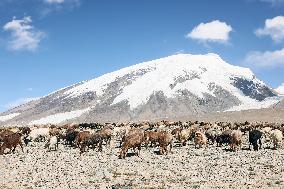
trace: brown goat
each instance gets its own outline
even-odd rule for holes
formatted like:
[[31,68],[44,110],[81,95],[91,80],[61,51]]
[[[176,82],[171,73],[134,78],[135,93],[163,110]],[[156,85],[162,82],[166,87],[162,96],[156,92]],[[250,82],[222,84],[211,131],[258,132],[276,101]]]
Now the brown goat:
[[[173,135],[171,133],[163,132],[159,132],[158,137],[159,135],[158,140],[160,148],[160,154],[168,154],[169,151],[170,153],[172,149]],[[168,152],[168,147],[170,144],[170,149]]]
[[135,134],[130,135],[126,137],[125,136],[124,144],[123,142],[119,157],[125,159],[128,149],[132,148],[135,152],[136,147],[138,149],[137,156],[139,156],[141,148],[142,142],[143,144],[144,137],[143,135],[135,133]]
[[231,150],[236,151],[236,148],[238,145],[241,150],[241,145],[242,141],[241,141],[243,133],[242,135],[242,132],[239,130],[233,130],[230,136],[230,144]]
[[21,136],[23,136],[19,133],[12,133],[14,134],[4,136],[2,139],[3,143],[0,147],[0,155],[4,154],[5,149],[7,149],[7,147],[10,151],[14,152],[17,146],[20,145],[20,146],[22,150],[23,153],[23,145],[21,140]]
[[180,141],[180,134],[182,130],[182,128],[177,128],[173,129],[171,133],[176,139]]
[[80,131],[76,137],[75,141],[75,145],[80,148],[81,142],[84,140],[88,139],[91,135],[89,131],[81,131],[81,133]]
[[103,128],[102,130],[98,131],[98,133],[102,139],[102,140],[106,142],[106,144],[110,145],[111,138],[112,134],[112,129],[108,127]]
[[145,131],[144,134],[145,142],[145,146],[148,147],[149,142],[151,143],[150,146],[151,148],[154,144],[154,147],[158,141],[159,142],[160,133],[162,132],[149,131]]
[[89,138],[85,138],[81,143],[80,149],[80,153],[81,155],[84,151],[85,152],[86,147],[91,147],[93,150],[97,145],[99,149],[98,149],[101,153],[102,149],[102,144],[103,140],[100,134],[97,132],[98,133],[91,134]]
[[5,138],[3,137],[8,136],[13,134],[15,133],[9,130],[2,130],[4,131],[0,132],[0,138]]

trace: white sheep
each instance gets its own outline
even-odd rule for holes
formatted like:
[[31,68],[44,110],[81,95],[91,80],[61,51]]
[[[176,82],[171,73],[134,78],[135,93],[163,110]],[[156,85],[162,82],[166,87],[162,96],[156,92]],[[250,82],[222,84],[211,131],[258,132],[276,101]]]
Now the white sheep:
[[199,148],[200,148],[204,145],[206,147],[208,147],[207,138],[203,132],[197,131],[195,134],[194,140],[195,146],[196,149],[198,144]]
[[36,128],[32,130],[29,136],[29,139],[32,141],[43,141],[41,140],[45,141],[49,136],[49,128]]
[[45,143],[45,148],[48,148],[49,152],[52,148],[53,147],[55,151],[58,149],[58,138],[55,136],[51,136],[53,137],[48,138],[48,140],[46,144]]
[[279,146],[282,142],[283,135],[281,131],[277,129],[273,130],[271,130],[269,134],[269,136],[273,143],[275,150],[278,146],[279,148]]

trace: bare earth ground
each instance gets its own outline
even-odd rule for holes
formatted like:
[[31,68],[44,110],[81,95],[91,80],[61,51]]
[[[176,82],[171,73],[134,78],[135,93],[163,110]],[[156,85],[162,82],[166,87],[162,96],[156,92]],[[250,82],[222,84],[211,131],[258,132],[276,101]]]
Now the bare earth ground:
[[196,120],[212,122],[218,121],[217,122],[221,121],[228,122],[243,122],[247,121],[252,122],[270,122],[274,123],[276,122],[280,123],[284,123],[284,109],[278,109],[269,108],[265,109],[249,110],[240,111],[224,112],[208,114],[198,116],[190,117],[183,117],[175,120],[181,120],[185,121],[190,120]]
[[[118,145],[112,142],[111,147],[104,148],[102,153],[92,150],[80,156],[79,150],[64,146],[60,143],[58,151],[47,152],[43,147],[44,143],[38,143],[33,147],[25,147],[25,154],[19,150],[14,154],[7,154],[0,157],[0,189],[33,189],[56,188],[60,189],[71,188],[119,188],[230,188],[284,188],[284,148],[275,150],[269,149],[262,149],[257,152],[246,150],[231,152],[224,149],[229,147],[221,147],[210,146],[206,149],[195,149],[191,143],[185,147],[173,147],[173,153],[166,156],[155,153],[158,149],[149,148],[149,149],[142,148],[140,157],[130,155],[124,160],[117,157],[119,149],[114,146]],[[244,137],[245,144],[242,148],[248,148],[247,143]]]

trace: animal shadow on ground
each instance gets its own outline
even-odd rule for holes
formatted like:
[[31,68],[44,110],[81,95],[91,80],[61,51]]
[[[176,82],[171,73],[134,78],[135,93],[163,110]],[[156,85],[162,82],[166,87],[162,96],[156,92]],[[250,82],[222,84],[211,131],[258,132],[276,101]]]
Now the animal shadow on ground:
[[250,148],[248,147],[244,147],[240,149],[242,150],[249,151],[254,151]]
[[128,153],[127,153],[126,157],[130,157],[138,155],[134,152],[130,152]]
[[273,150],[277,150],[277,148],[268,146],[261,148],[264,149],[268,149]]
[[[223,150],[223,151],[228,152],[232,152],[241,151],[239,150],[241,149],[239,149],[235,151],[229,148],[225,148],[221,150]],[[244,150],[250,151],[250,149],[246,148],[242,148],[241,150]]]
[[155,149],[154,154],[158,155],[162,155],[160,152],[160,150],[156,150]]

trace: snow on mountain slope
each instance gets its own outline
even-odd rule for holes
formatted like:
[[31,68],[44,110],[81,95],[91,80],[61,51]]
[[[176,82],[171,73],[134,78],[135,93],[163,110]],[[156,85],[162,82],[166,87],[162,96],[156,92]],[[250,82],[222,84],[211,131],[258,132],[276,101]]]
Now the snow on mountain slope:
[[257,109],[268,108],[282,100],[282,98],[278,97],[269,97],[262,101],[252,100],[251,100],[248,102],[243,103],[237,106],[233,106],[233,107],[225,111],[225,112],[230,111],[239,111],[253,109]]
[[13,113],[8,115],[2,116],[0,116],[0,122],[2,122],[12,119],[17,116],[21,114],[19,113]]
[[[205,93],[214,96],[214,90],[211,89],[213,84],[221,87],[236,96],[243,104],[255,103],[255,101],[249,97],[244,95],[241,90],[232,85],[232,78],[241,78],[254,81],[264,85],[262,81],[258,80],[249,69],[231,65],[222,60],[218,55],[210,53],[211,54],[203,55],[180,54],[164,58],[139,64],[110,73],[84,83],[65,92],[70,97],[74,97],[90,91],[96,92],[97,97],[103,94],[109,83],[113,82],[117,79],[129,73],[146,72],[146,73],[132,79],[132,83],[120,89],[122,93],[114,99],[112,105],[120,102],[126,100],[132,110],[147,102],[152,94],[158,91],[162,91],[165,96],[169,98],[179,94],[182,90],[186,89],[200,98],[204,98]],[[178,80],[184,80],[183,82],[179,82]]]
[[64,121],[78,117],[84,113],[90,110],[90,108],[85,108],[87,109],[73,111],[69,112],[60,113],[53,115],[48,116],[40,119],[39,120],[35,120],[31,122],[30,121],[30,125],[34,125],[49,124],[58,124]]
[[10,110],[0,115],[4,116],[16,113],[21,113],[14,118],[10,119],[5,123],[13,124],[18,122],[32,124],[54,123],[71,122],[75,121],[80,122],[106,122],[146,120],[152,120],[193,116],[215,112],[261,108],[266,108],[279,101],[275,92],[263,82],[257,79],[250,69],[231,65],[222,60],[218,55],[212,53],[204,55],[180,54],[141,63],[106,74],[94,79],[82,82],[60,89],[41,98]]
[[277,88],[274,90],[277,92],[281,95],[284,95],[284,83]]

